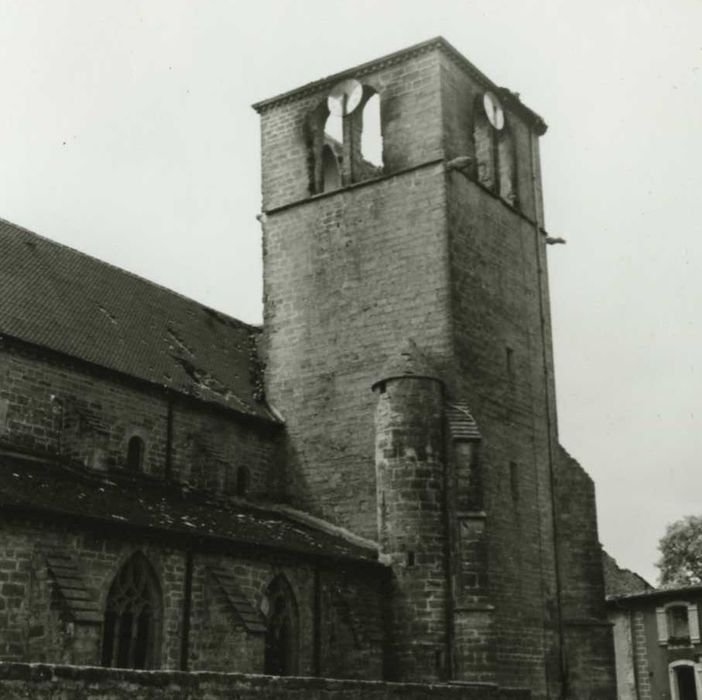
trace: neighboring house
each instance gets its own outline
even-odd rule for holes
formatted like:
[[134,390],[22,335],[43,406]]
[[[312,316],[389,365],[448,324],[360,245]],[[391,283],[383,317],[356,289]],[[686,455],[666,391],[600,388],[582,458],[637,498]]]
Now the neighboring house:
[[[264,326],[258,329],[4,221],[0,232],[0,660],[433,682],[448,680],[530,690],[535,698],[614,698],[613,644],[606,614],[593,482],[558,442],[538,140],[547,127],[515,94],[494,84],[443,39],[435,39],[257,104],[262,130]],[[364,152],[365,109],[378,103],[382,159]],[[324,132],[330,115],[342,120],[335,137]]]
[[608,614],[614,630],[618,696],[620,700],[697,700],[702,697],[702,649],[699,611],[702,606],[702,586],[691,586],[666,589],[654,589],[636,574],[620,570],[615,574],[610,566],[610,574],[607,578],[608,591],[607,602]]

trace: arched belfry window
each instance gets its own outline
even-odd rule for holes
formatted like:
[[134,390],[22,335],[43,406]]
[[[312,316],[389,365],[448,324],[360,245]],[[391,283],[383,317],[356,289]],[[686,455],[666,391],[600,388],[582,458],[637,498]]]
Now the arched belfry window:
[[305,123],[310,171],[310,194],[317,194],[334,190],[358,182],[381,176],[384,162],[380,95],[373,88],[354,79],[347,79],[332,87],[326,95],[308,114]]
[[161,617],[161,598],[157,580],[149,563],[142,554],[136,553],[124,564],[113,581],[107,597],[103,630],[102,666],[143,669],[158,667],[158,647]]
[[143,461],[145,448],[144,441],[139,437],[135,435],[130,438],[128,442],[127,449],[126,465],[128,470],[136,472],[141,471],[143,467]]
[[473,119],[473,136],[477,178],[479,183],[492,190],[496,189],[497,177],[496,157],[497,153],[497,130],[490,121],[485,106],[484,96],[480,96],[475,100]]
[[497,97],[493,93],[487,92],[477,98],[474,106],[473,123],[473,137],[477,180],[484,186],[497,194],[511,205],[516,206],[518,200],[516,182],[516,161],[513,137],[504,113]]
[[263,606],[263,611],[267,618],[267,628],[265,642],[265,655],[264,670],[265,674],[282,676],[295,675],[298,671],[299,643],[299,626],[297,606],[293,592],[287,580],[282,575],[276,577],[269,586],[264,597]]

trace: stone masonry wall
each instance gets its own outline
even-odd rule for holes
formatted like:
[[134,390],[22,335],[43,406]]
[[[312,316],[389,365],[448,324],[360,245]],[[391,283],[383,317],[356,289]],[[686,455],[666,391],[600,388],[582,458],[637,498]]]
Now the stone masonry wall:
[[[485,492],[486,532],[490,601],[495,607],[494,626],[497,682],[506,685],[528,684],[537,696],[560,693],[559,620],[549,454],[556,435],[553,369],[544,241],[534,228],[533,217],[541,192],[534,199],[529,127],[506,109],[504,114],[515,140],[517,208],[476,182],[475,174],[453,171],[447,174],[448,235],[451,265],[451,308],[455,363],[447,379],[449,398],[467,403],[482,433],[481,464]],[[486,88],[450,61],[443,60],[441,73],[446,156],[473,156],[473,107]]]
[[439,166],[415,170],[368,185],[336,192],[269,216],[264,225],[264,305],[267,398],[285,418],[288,438],[287,487],[295,505],[374,540],[377,535],[373,419],[376,400],[370,389],[385,361],[408,335],[440,366],[448,352],[447,301],[445,248],[442,240],[443,218],[443,169]]
[[[102,471],[125,466],[128,439],[133,435],[141,437],[145,443],[144,472],[163,478],[166,466],[168,398],[163,394],[37,349],[11,345],[6,341],[0,349],[0,403],[4,409],[0,414],[0,442],[10,447],[61,457]],[[251,474],[251,495],[271,498],[279,494],[280,466],[277,461],[276,430],[238,419],[231,414],[182,398],[175,401],[173,415],[172,477],[211,490],[234,492],[237,468],[244,465]]]
[[403,684],[362,681],[337,681],[326,679],[298,678],[278,678],[267,676],[249,676],[237,674],[146,672],[60,666],[13,664],[0,664],[0,693],[5,700],[129,700],[222,700],[235,697],[239,700],[392,700],[399,698],[406,700],[529,700],[529,691],[501,691],[494,687],[474,687],[443,685]]
[[532,225],[460,173],[448,175],[449,229],[452,270],[453,323],[456,365],[449,377],[449,398],[467,403],[484,437],[481,446],[481,471],[484,480],[489,588],[495,611],[496,660],[499,684],[526,683],[538,694],[557,691],[560,676],[557,643],[558,618],[549,465],[549,429],[547,423],[534,232]]
[[[265,343],[268,365],[267,394],[289,425],[288,461],[290,490],[299,505],[371,538],[375,536],[375,502],[368,450],[372,442],[370,386],[378,377],[373,375],[400,340],[409,335],[428,356],[447,385],[448,400],[466,403],[482,432],[481,463],[485,493],[486,588],[495,613],[489,626],[498,684],[530,687],[538,697],[562,695],[565,666],[562,658],[553,481],[557,426],[547,270],[543,225],[538,147],[528,124],[507,111],[505,116],[514,142],[515,200],[478,184],[470,167],[448,171],[437,160],[473,154],[473,105],[486,86],[480,78],[440,52],[422,57],[423,69],[408,79],[417,58],[378,68],[372,76],[381,99],[384,145],[392,144],[389,176],[305,200],[304,143],[299,138],[302,113],[314,106],[318,94],[273,105],[262,114],[263,154]],[[412,171],[392,175],[400,146]],[[396,91],[405,91],[409,100],[383,107]],[[581,642],[587,656],[591,641]]]
[[[212,576],[212,567],[223,568],[234,577],[240,591],[257,611],[270,581],[277,575],[284,575],[294,593],[299,620],[299,674],[304,675],[328,674],[343,677],[381,678],[382,674],[382,629],[376,622],[382,608],[382,577],[351,565],[302,562],[293,556],[265,554],[255,558],[235,552],[210,552],[202,546],[193,550],[192,603],[189,628],[188,669],[195,670],[229,671],[261,673],[264,659],[262,634],[248,631]],[[58,550],[69,554],[81,573],[87,590],[102,611],[113,579],[124,562],[136,551],[144,553],[158,580],[162,602],[162,620],[159,636],[159,667],[167,669],[181,668],[186,561],[190,543],[180,538],[176,545],[161,537],[139,535],[118,529],[96,532],[56,524],[48,520],[15,518],[2,520],[3,537],[0,546],[0,660],[99,665],[101,658],[102,625],[75,623],[64,608],[47,565],[46,552]],[[321,581],[319,634],[324,634],[324,650],[316,661],[315,596],[315,568]]]
[[[435,159],[441,155],[442,139],[438,93],[438,56],[436,52],[426,52],[397,63],[350,76],[354,77],[380,95],[383,145],[384,173],[391,173]],[[307,132],[307,122],[327,97],[334,84],[328,84],[307,95],[264,108],[261,114],[262,184],[262,207],[264,212],[304,199],[313,191],[309,136]]]
[[404,337],[411,335],[428,355],[446,356],[446,290],[441,281],[447,264],[441,234],[443,226],[443,186],[440,168],[421,167],[441,156],[441,128],[437,53],[427,52],[356,76],[380,95],[385,178],[314,197],[290,207],[274,210],[306,199],[310,194],[309,148],[305,134],[305,121],[326,97],[331,85],[307,95],[264,109],[261,116],[264,261],[264,337],[267,399],[283,414],[288,428],[287,486],[295,504],[367,537],[376,538],[376,506],[373,464],[373,415],[375,403],[370,388],[378,370]]
[[446,525],[443,508],[445,497],[445,458],[443,446],[443,389],[440,382],[426,378],[404,377],[384,381],[379,391],[376,419],[376,463],[379,506],[379,541],[382,551],[393,563],[393,597],[391,602],[389,660],[392,679],[428,681],[447,677],[448,656],[446,618],[447,614]]
[[565,634],[565,649],[569,671],[568,686],[571,693],[580,698],[613,698],[616,694],[616,676],[614,660],[614,643],[611,626],[608,621],[605,606],[605,593],[602,551],[598,537],[594,483],[577,462],[560,447],[557,453],[555,480],[559,541],[559,555],[562,605]]

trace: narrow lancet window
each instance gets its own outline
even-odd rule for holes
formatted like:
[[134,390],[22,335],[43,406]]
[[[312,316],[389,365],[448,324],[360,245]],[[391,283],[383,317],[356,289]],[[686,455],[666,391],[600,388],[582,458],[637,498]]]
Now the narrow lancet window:
[[132,436],[128,442],[126,466],[129,471],[137,472],[142,470],[143,466],[144,448],[144,442],[139,436]]
[[298,669],[299,640],[297,607],[293,593],[288,583],[283,576],[279,576],[270,584],[265,597],[265,604],[267,619],[267,629],[265,643],[265,657],[264,670],[265,674],[282,676],[295,675]]

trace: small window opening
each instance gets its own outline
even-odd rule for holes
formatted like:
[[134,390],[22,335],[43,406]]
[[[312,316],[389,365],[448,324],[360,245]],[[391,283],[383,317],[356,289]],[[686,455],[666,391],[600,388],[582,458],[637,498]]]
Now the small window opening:
[[506,347],[505,350],[506,367],[507,375],[510,381],[514,379],[514,375],[513,358],[514,352],[511,347]]
[[367,101],[363,109],[363,129],[361,137],[361,152],[363,160],[368,164],[376,168],[378,174],[382,173],[383,159],[383,147],[380,104],[380,96],[375,92]]
[[435,667],[437,671],[441,671],[443,668],[443,650],[437,648],[434,655]]
[[406,563],[407,567],[411,567],[415,566],[415,552],[413,551],[408,551],[406,555]]
[[127,469],[136,472],[141,471],[143,466],[144,446],[143,440],[137,436],[132,436],[128,442],[127,453]]
[[242,466],[237,469],[235,491],[236,489],[236,495],[242,497],[248,494],[250,486],[250,473],[247,467]]
[[382,381],[378,383],[378,389],[380,394],[385,394],[386,392],[386,381]]
[[516,462],[510,462],[510,487],[512,499],[516,503],[519,499],[519,481],[518,466]]
[[667,612],[668,631],[670,640],[689,640],[690,635],[689,630],[688,607],[683,605],[676,605],[668,608]]

